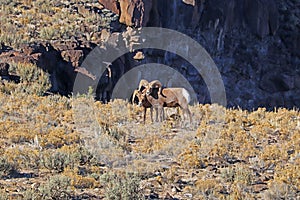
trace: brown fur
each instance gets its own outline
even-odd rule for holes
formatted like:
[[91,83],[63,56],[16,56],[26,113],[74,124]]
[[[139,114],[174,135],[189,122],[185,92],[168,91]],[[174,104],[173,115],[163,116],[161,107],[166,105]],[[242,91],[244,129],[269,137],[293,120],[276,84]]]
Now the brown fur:
[[166,88],[162,90],[162,94],[161,95],[158,91],[158,97],[157,99],[152,96],[151,93],[153,89],[153,85],[149,84],[146,91],[146,97],[153,107],[157,110],[158,110],[160,117],[160,121],[162,121],[163,117],[163,107],[180,107],[183,111],[183,115],[186,114],[190,117],[190,122],[192,122],[192,118],[191,113],[188,107],[189,101],[190,100],[185,97],[184,90],[187,92],[184,88]]
[[152,123],[153,121],[153,108],[149,101],[145,98],[143,97],[143,93],[141,91],[137,90],[135,90],[133,94],[132,101],[133,105],[134,104],[134,100],[136,96],[139,100],[139,106],[145,107],[144,108],[143,122],[145,123],[146,119],[146,116],[147,108],[150,108],[150,115]]

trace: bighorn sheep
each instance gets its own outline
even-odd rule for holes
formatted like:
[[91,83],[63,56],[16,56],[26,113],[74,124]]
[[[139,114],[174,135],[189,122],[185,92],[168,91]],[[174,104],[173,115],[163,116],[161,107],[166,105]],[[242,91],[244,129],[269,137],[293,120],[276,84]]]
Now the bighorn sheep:
[[[139,90],[135,90],[132,96],[132,104],[136,103],[135,102],[135,99],[137,96],[138,100],[138,105],[144,107],[144,122],[145,124],[146,116],[146,112],[147,108],[150,108],[151,121],[153,122],[153,109],[152,105],[145,96],[146,90],[147,86],[148,88],[149,83],[147,80],[143,79],[142,79],[139,84],[138,89]],[[156,84],[155,84],[151,82],[151,87],[155,89],[158,88],[159,88],[158,91],[161,92],[162,85]],[[156,106],[156,121],[158,121],[158,109]],[[162,110],[164,116],[164,111],[162,108]]]
[[[166,88],[162,89],[162,84],[157,80],[153,80],[155,81],[150,82],[147,87],[145,91],[144,90],[147,99],[153,107],[157,110],[158,110],[160,116],[160,120],[161,122],[164,114],[163,109],[163,107],[179,107],[181,108],[183,112],[183,117],[186,113],[189,116],[190,120],[190,122],[192,122],[192,118],[191,113],[188,107],[188,105],[190,101],[190,96],[187,90],[183,88]],[[158,88],[158,92],[154,90]]]
[[[143,92],[141,91],[145,90],[149,83],[147,80],[143,79],[141,79],[137,90],[134,90],[132,97],[132,104],[136,103],[135,102],[135,98],[139,99],[138,100],[138,105],[144,107],[144,113],[143,120],[145,124],[146,118],[147,107],[148,108],[150,108],[150,112],[151,122],[153,122],[153,108],[149,101],[145,98],[141,96],[143,96]],[[157,116],[156,119],[157,121]]]
[[135,89],[132,97],[132,102],[134,105],[135,97],[139,98],[138,99],[138,102],[139,106],[145,107],[144,108],[144,114],[143,118],[144,124],[146,120],[146,116],[147,108],[151,108],[150,109],[151,122],[153,122],[153,108],[149,101],[145,98],[141,96],[143,95],[142,91],[136,90]]

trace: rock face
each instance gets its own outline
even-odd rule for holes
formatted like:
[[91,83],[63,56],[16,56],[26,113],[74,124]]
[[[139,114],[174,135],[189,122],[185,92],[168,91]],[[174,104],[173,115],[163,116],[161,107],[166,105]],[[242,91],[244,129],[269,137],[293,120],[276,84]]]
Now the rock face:
[[12,81],[16,83],[19,83],[20,81],[20,77],[16,75],[13,75],[9,73],[9,69],[10,65],[8,63],[4,62],[5,63],[0,63],[0,74],[1,80]]
[[78,41],[55,41],[51,43],[38,43],[26,44],[21,47],[19,51],[11,50],[0,54],[0,60],[8,62],[15,62],[30,63],[35,64],[50,74],[50,78],[52,86],[49,92],[58,93],[63,95],[67,95],[71,93],[73,88],[73,84],[76,74],[75,70],[80,64],[85,56],[90,52],[92,48],[85,45],[80,45]]
[[[227,1],[215,0],[206,1],[202,0],[177,0],[171,1],[147,0],[125,1],[116,6],[115,12],[120,14],[120,22],[134,27],[149,26],[155,26],[173,29],[181,32],[191,37],[200,43],[209,53],[217,65],[224,81],[229,106],[237,106],[250,109],[265,106],[269,108],[280,106],[291,107],[296,106],[300,107],[299,88],[300,64],[300,27],[298,26],[300,19],[296,1],[290,0],[284,2],[279,0],[231,0]],[[177,56],[159,52],[154,55],[152,50],[152,55],[145,53],[145,61],[158,62],[166,64],[177,65],[178,70],[182,70],[183,66],[187,78],[196,91],[203,91],[203,82],[197,73],[195,73],[193,67]],[[199,92],[199,101],[206,102],[210,94]],[[104,6],[113,4],[114,0],[108,1],[99,0]]]
[[[69,41],[57,41],[26,44],[20,47],[20,50],[4,50],[0,55],[0,60],[6,63],[0,63],[0,75],[2,79],[13,80],[18,83],[21,80],[16,81],[16,77],[11,75],[7,76],[10,62],[19,63],[17,62],[35,64],[42,69],[50,74],[51,87],[49,93],[58,93],[66,96],[70,95],[73,91],[74,82],[77,74],[80,74],[87,79],[95,79],[94,74],[88,69],[81,67],[83,61],[87,56],[97,45],[86,41],[76,40]],[[94,90],[96,93],[96,99],[106,102],[110,99],[113,87],[122,75],[133,66],[132,62],[136,62],[133,58],[133,53],[124,55],[114,61],[111,67],[108,68],[98,82],[93,81]],[[118,38],[121,37],[121,33],[116,33],[111,35],[109,39],[100,50],[103,52],[103,57],[108,56],[109,48],[115,48],[119,41]],[[99,66],[96,62],[94,66],[98,67]]]
[[[152,63],[159,63],[173,67],[185,77],[193,87],[200,103],[210,103],[210,97],[204,81],[200,75],[188,61],[176,55],[159,50],[142,50],[135,49],[136,37],[132,36],[132,27],[162,27],[176,30],[194,39],[206,49],[218,67],[223,79],[226,91],[228,106],[238,106],[244,108],[251,109],[263,106],[270,108],[277,106],[291,107],[295,106],[300,107],[300,26],[299,5],[298,1],[292,0],[283,1],[277,0],[230,0],[226,1],[218,0],[174,0],[170,1],[150,0],[98,0],[104,7],[119,15],[119,24],[112,24],[114,33],[102,29],[98,34],[101,41],[101,50],[103,57],[107,56],[104,50],[118,48],[120,42],[125,42],[128,53],[119,57],[111,64],[111,80],[104,79],[98,83],[97,95],[102,99],[99,95],[108,90],[105,84],[109,85],[110,92],[123,74],[141,64]],[[51,91],[66,95],[71,94],[76,73],[80,73],[88,77],[93,77],[91,73],[85,69],[80,67],[84,59],[96,45],[82,40],[73,39],[66,41],[53,41],[49,43],[42,42],[24,45],[19,52],[6,47],[0,50],[0,60],[4,62],[8,61],[35,63],[50,74],[52,85]],[[185,42],[179,40],[177,44],[171,44],[171,48]],[[198,52],[188,52],[196,57]],[[130,27],[124,30],[124,24]]]
[[161,26],[167,28],[178,29],[190,27],[196,28],[199,24],[203,28],[211,23],[217,23],[224,27],[225,30],[229,30],[235,27],[245,26],[250,29],[252,33],[256,34],[261,37],[275,33],[279,26],[278,21],[279,14],[275,0],[241,0],[231,0],[227,1],[215,0],[209,1],[197,0],[175,0],[171,2],[165,2],[157,0],[126,0],[118,2],[111,0],[99,0],[99,2],[107,8],[120,15],[119,21],[129,26],[139,27],[144,26]]
[[148,1],[142,0],[124,0],[120,1],[108,0],[99,0],[99,1],[103,6],[117,14],[120,15],[119,21],[129,26],[139,27],[144,26],[146,25],[149,19],[150,13],[152,6],[152,0],[146,0]]
[[7,63],[0,63],[0,75],[1,77],[5,76],[9,76],[9,71],[8,73],[9,68],[9,64]]

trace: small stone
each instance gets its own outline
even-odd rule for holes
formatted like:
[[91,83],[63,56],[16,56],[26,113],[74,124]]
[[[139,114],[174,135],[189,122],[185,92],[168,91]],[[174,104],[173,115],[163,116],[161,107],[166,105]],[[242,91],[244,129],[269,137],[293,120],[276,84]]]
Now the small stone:
[[137,52],[133,58],[133,59],[137,60],[141,60],[145,58],[144,54],[140,51],[138,52]]
[[188,198],[192,198],[194,196],[190,193],[185,193],[184,196]]

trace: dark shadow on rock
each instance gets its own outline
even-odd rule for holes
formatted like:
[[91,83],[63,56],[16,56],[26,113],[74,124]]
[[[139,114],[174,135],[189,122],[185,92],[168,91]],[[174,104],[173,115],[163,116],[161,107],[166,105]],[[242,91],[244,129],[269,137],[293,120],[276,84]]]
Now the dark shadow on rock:
[[5,63],[0,63],[0,74],[1,80],[11,81],[15,83],[20,83],[20,76],[16,75],[9,74],[9,69],[10,65],[8,63],[4,62]]
[[8,175],[1,177],[4,179],[8,179],[23,178],[34,178],[38,176],[38,175],[32,172],[27,172],[29,173],[24,172],[23,174],[23,172],[19,172],[15,170],[11,171]]
[[20,76],[14,75],[9,75],[9,80],[15,82],[13,83],[18,83],[16,84],[20,83]]

